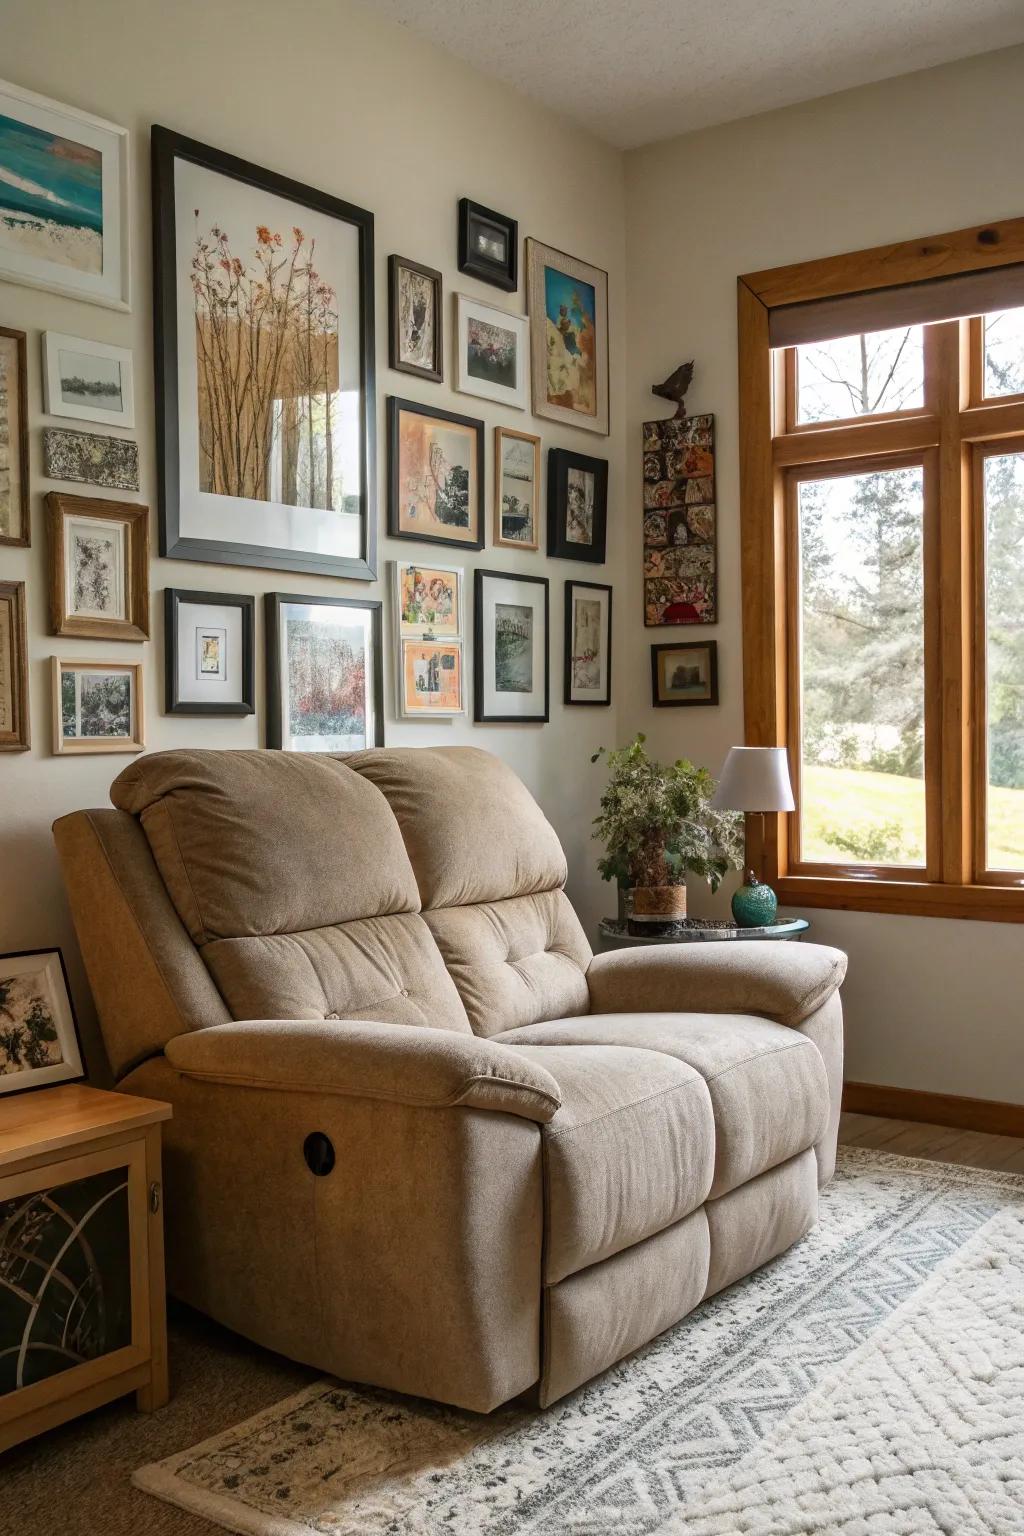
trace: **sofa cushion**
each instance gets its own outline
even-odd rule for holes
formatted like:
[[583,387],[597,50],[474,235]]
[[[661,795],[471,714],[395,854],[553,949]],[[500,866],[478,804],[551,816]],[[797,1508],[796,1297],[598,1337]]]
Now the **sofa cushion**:
[[217,939],[306,931],[359,918],[419,910],[418,891],[398,825],[383,795],[367,780],[330,755],[276,752],[180,750],[141,757],[116,778],[110,792],[114,805],[139,817],[171,900],[195,944]]
[[543,1142],[545,1231],[544,1282],[551,1285],[672,1225],[704,1202],[711,1184],[714,1154],[713,1116],[707,1086],[697,1072],[681,1061],[657,1052],[614,1046],[536,1046],[524,1044],[516,1047],[554,1076],[562,1096],[561,1106],[541,1131]]
[[535,1025],[498,1035],[502,1043],[526,1045],[532,1048],[617,1045],[671,1057],[692,1067],[707,1084],[715,1122],[715,1165],[711,1196],[719,1196],[815,1144],[825,1131],[829,1114],[828,1080],[822,1057],[810,1040],[786,1027],[761,1018],[723,1014],[621,1013],[596,1015]]
[[380,789],[398,820],[415,873],[424,909],[496,901],[562,887],[568,868],[557,836],[524,784],[507,764],[486,751],[467,747],[376,749],[346,756],[344,762]]
[[462,1000],[474,1033],[487,1036],[509,1028],[588,1011],[589,997],[585,974],[591,951],[579,921],[563,891],[557,890],[498,902],[426,911],[423,915]]

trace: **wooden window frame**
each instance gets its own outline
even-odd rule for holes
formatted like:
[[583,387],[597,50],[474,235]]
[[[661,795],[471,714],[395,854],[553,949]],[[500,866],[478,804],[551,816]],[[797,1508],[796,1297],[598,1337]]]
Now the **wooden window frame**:
[[742,276],[738,281],[741,515],[745,732],[748,745],[787,746],[797,781],[795,636],[793,499],[786,489],[796,478],[911,461],[925,464],[926,570],[925,636],[927,848],[925,868],[807,864],[796,862],[796,813],[748,819],[747,860],[789,905],[1014,922],[1024,922],[1024,873],[985,870],[986,713],[978,679],[984,677],[984,507],[978,493],[984,458],[989,452],[1024,450],[1024,396],[983,397],[983,327],[979,320],[941,321],[925,328],[925,409],[819,424],[794,424],[794,374],[784,351],[773,352],[769,339],[769,313],[782,306],[875,291],[1024,262],[1024,217],[952,233]]

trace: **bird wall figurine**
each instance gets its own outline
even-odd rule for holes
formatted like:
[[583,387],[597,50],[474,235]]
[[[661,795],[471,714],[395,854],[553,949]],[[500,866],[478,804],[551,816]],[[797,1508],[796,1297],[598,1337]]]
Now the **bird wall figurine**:
[[676,403],[677,408],[673,419],[684,420],[687,414],[684,402],[684,398],[692,380],[694,369],[694,361],[690,360],[677,367],[662,383],[652,386],[652,393],[659,397]]

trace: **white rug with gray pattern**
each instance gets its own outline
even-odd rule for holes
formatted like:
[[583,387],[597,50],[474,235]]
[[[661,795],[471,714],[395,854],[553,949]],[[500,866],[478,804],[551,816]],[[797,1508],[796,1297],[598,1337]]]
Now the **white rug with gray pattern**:
[[669,1536],[932,1536],[1024,1536],[1024,1178],[846,1148],[813,1232],[785,1256],[713,1300],[624,1363],[545,1413],[508,1409],[484,1418],[325,1380],[232,1429],[134,1475],[137,1486],[245,1536]]

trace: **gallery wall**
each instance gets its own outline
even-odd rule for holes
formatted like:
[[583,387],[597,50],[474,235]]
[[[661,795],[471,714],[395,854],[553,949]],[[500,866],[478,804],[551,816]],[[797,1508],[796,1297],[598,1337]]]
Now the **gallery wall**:
[[[640,423],[665,411],[648,391],[686,357],[698,361],[687,408],[715,412],[718,450],[719,623],[706,632],[718,640],[721,707],[655,710],[624,699],[619,718],[623,731],[639,725],[660,756],[688,755],[717,772],[729,746],[743,741],[735,277],[744,273],[1010,217],[1024,213],[1019,147],[1024,139],[1024,49],[1012,49],[729,124],[636,151],[627,155],[628,389],[627,505],[638,512],[641,490]],[[909,1088],[1022,1102],[1024,1083],[1020,1039],[1023,934],[1020,926],[815,910],[811,937],[849,951],[847,1078]],[[619,647],[626,668],[639,683],[648,676],[650,643],[672,637],[697,638],[698,631],[644,630],[635,602]],[[714,900],[691,887],[691,909],[726,911],[727,891]],[[633,534],[629,552],[635,562],[639,533]]]
[[[619,737],[615,708],[566,708],[562,703],[563,588],[567,578],[613,582],[616,625],[637,591],[623,502],[624,233],[622,157],[550,114],[346,0],[303,0],[300,17],[264,0],[220,0],[213,6],[143,0],[129,9],[113,0],[10,0],[4,9],[1,76],[17,85],[113,121],[131,130],[132,306],[130,314],[0,282],[0,325],[28,332],[32,548],[0,550],[0,577],[27,582],[32,751],[0,755],[0,951],[62,945],[93,1068],[100,1060],[92,1012],[48,830],[53,819],[75,808],[106,804],[109,781],[132,759],[126,756],[56,757],[51,752],[49,657],[143,661],[147,697],[147,751],[191,745],[246,749],[264,744],[262,592],[385,597],[385,730],[387,745],[474,744],[508,759],[537,795],[565,843],[571,871],[570,893],[590,931],[610,901],[595,872],[590,826],[601,781],[590,754]],[[150,217],[149,128],[156,122],[366,208],[375,215],[379,580],[369,584],[240,567],[162,560],[157,555]],[[152,638],[146,645],[59,638],[48,634],[46,542],[41,427],[60,423],[42,414],[40,335],[47,329],[133,349],[141,487],[138,496],[64,484],[63,490],[139,501],[151,507]],[[456,208],[464,196],[518,218],[521,237],[533,236],[609,272],[611,435],[602,438],[457,393],[452,386],[452,295],[461,291],[522,314],[526,279],[509,295],[456,270]],[[397,720],[387,577],[396,556],[464,565],[471,602],[473,567],[546,576],[550,581],[551,719],[547,725],[473,725],[471,712],[449,723]],[[478,554],[384,538],[385,400],[391,393],[485,420],[486,547]],[[604,568],[491,546],[492,428],[499,424],[539,434],[544,445],[609,458],[608,560]],[[250,718],[197,720],[163,715],[163,623],[161,593],[166,586],[257,595],[257,715]],[[387,257],[392,252],[438,268],[444,277],[446,381],[436,385],[387,368]],[[612,676],[629,693],[618,656]]]

